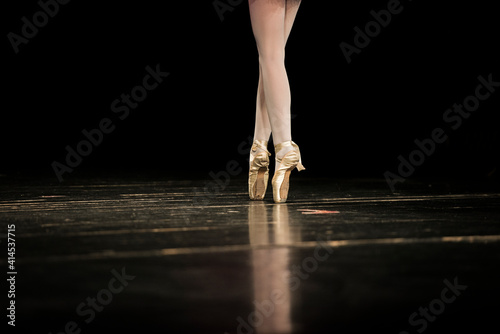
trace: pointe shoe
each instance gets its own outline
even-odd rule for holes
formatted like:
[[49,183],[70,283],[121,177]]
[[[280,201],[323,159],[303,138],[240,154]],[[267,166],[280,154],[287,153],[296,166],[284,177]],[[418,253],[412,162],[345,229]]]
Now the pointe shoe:
[[250,163],[248,184],[249,186],[249,196],[251,200],[263,200],[267,187],[269,175],[269,157],[271,154],[267,149],[268,141],[258,140],[254,140],[250,154]]
[[[305,169],[301,161],[301,157],[299,147],[292,141],[288,141],[275,145],[276,159],[276,168],[274,176],[272,180],[273,192],[273,198],[276,203],[284,203],[287,199],[289,187],[289,177],[292,170],[296,168],[300,171]],[[279,152],[284,149],[290,149],[282,158],[278,158]]]

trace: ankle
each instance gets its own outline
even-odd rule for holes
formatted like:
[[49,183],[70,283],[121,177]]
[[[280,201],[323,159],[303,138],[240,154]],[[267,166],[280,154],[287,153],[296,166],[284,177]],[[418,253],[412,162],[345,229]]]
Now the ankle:
[[275,145],[275,149],[276,159],[277,159],[281,160],[286,154],[295,149],[293,141],[286,141]]
[[254,140],[251,149],[251,154],[254,155],[255,155],[261,152],[265,152],[269,153],[267,149],[268,143],[268,141],[264,140]]

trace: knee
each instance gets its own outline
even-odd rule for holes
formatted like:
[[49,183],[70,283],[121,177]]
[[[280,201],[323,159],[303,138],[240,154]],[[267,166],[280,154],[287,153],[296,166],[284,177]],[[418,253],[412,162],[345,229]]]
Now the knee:
[[272,52],[259,52],[259,63],[261,67],[265,68],[269,68],[284,67],[284,52],[276,51]]

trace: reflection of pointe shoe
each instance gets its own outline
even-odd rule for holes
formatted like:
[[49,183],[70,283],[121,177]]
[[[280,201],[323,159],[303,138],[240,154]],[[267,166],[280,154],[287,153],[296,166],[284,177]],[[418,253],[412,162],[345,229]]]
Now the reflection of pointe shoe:
[[249,196],[251,200],[262,200],[266,192],[269,174],[269,156],[271,155],[267,149],[268,141],[258,140],[254,140],[251,150],[250,155],[250,166],[248,183],[249,187]]
[[[288,141],[275,145],[276,161],[276,167],[274,176],[272,180],[274,201],[277,203],[281,203],[286,202],[289,188],[289,177],[292,170],[296,168],[300,171],[305,169],[301,161],[301,157],[299,147],[292,141]],[[284,149],[289,151],[283,155],[281,159],[277,157],[281,154],[278,153]]]

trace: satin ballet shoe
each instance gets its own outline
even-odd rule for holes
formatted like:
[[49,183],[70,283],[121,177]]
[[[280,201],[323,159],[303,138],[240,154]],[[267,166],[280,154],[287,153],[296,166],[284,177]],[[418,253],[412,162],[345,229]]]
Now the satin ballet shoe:
[[[276,169],[272,180],[273,192],[273,198],[276,203],[283,203],[287,200],[289,188],[289,177],[293,169],[297,168],[298,172],[305,169],[302,163],[299,147],[292,141],[288,141],[275,145],[276,161]],[[283,150],[290,150],[281,158],[277,157],[281,155],[278,153]]]
[[250,163],[248,184],[249,188],[249,196],[251,200],[263,200],[267,187],[269,175],[269,157],[271,154],[267,149],[268,141],[258,140],[254,140],[250,154]]

